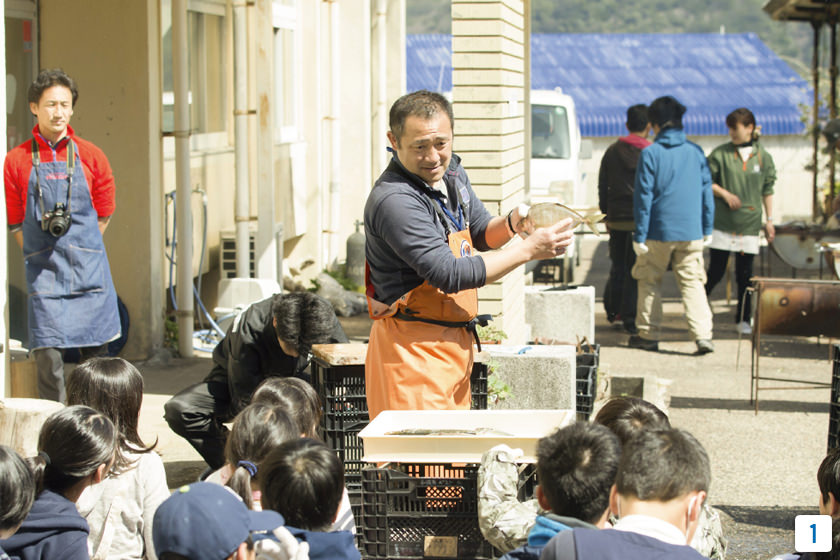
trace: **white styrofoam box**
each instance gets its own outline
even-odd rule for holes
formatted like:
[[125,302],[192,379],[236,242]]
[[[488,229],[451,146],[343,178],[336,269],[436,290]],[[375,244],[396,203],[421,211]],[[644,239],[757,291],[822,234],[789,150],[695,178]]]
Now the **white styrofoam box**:
[[[359,434],[363,441],[364,452],[363,461],[377,463],[388,462],[435,463],[479,463],[484,452],[501,443],[523,450],[524,456],[517,462],[536,463],[536,445],[538,440],[559,428],[575,421],[575,410],[425,410],[420,411],[386,411],[381,413],[367,426]],[[389,432],[411,429],[444,430],[475,430],[480,428],[499,431],[495,433],[444,435],[389,435]]]

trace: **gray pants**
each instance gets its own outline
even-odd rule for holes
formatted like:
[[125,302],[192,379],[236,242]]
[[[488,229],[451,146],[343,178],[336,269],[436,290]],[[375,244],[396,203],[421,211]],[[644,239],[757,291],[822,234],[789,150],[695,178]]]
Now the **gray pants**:
[[[56,348],[40,348],[32,351],[36,362],[38,374],[38,392],[41,399],[53,400],[64,403],[66,402],[66,396],[64,372],[64,349]],[[81,362],[92,357],[107,355],[107,343],[100,346],[80,348]]]

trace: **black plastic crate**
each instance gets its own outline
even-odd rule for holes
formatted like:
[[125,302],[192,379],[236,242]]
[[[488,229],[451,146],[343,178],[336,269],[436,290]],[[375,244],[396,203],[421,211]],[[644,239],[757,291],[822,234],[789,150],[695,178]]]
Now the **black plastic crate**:
[[833,362],[830,401],[830,411],[828,435],[828,450],[835,448],[840,446],[840,344],[833,345]]
[[[478,467],[473,465],[428,464],[391,464],[378,468],[366,468],[362,473],[362,558],[385,558],[398,560],[405,559],[458,558],[492,559],[499,555],[481,534],[478,523],[477,477]],[[520,480],[520,487],[533,489],[533,468],[525,478],[531,481],[530,485]]]
[[594,366],[596,369],[599,365],[600,344],[587,344],[582,347],[583,352],[576,355],[576,365],[581,366],[581,365]]
[[532,282],[535,284],[567,284],[573,281],[573,262],[567,257],[547,259],[537,261],[532,273]]
[[578,365],[576,368],[576,401],[577,419],[580,421],[588,421],[593,409],[597,379],[597,367],[588,365]]
[[[318,360],[312,360],[312,382],[322,401],[324,408],[321,426],[323,438],[327,446],[336,451],[345,466],[345,484],[349,492],[360,491],[361,483],[361,470],[366,464],[362,461],[363,445],[359,433],[369,422],[365,389],[364,365],[329,366]],[[483,363],[475,363],[471,375],[471,409],[487,410],[488,394],[487,366]]]

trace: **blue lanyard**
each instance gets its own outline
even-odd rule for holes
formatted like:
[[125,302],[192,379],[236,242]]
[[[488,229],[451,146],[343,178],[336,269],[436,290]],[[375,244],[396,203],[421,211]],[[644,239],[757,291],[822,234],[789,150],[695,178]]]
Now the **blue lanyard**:
[[440,206],[443,211],[446,215],[458,229],[458,231],[462,231],[465,229],[464,224],[464,219],[463,210],[460,204],[458,206],[458,214],[457,218],[453,215],[451,211],[447,208],[442,199],[436,197],[435,200]]

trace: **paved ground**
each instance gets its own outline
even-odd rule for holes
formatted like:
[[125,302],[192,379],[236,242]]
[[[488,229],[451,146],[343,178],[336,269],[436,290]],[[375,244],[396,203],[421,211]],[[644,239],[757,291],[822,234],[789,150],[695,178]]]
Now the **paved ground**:
[[[671,274],[666,279],[665,328],[659,354],[626,348],[626,335],[607,324],[600,299],[608,265],[605,242],[585,241],[575,281],[596,286],[598,297],[596,316],[596,339],[601,345],[601,369],[614,374],[647,373],[672,380],[670,416],[673,424],[693,432],[709,451],[714,475],[709,501],[722,511],[726,532],[731,542],[727,557],[734,560],[765,559],[793,549],[793,525],[795,514],[816,513],[817,496],[816,469],[826,450],[830,397],[828,389],[766,391],[761,394],[760,411],[756,416],[749,402],[750,380],[750,340],[739,341],[730,320],[735,309],[725,301],[723,285],[713,294],[716,353],[704,356],[693,356],[694,344],[687,336],[686,324]],[[171,487],[194,480],[204,467],[197,453],[168,429],[162,418],[162,405],[174,392],[204,377],[211,367],[207,356],[188,359],[175,359],[137,364],[145,376],[147,393],[141,415],[141,435],[149,440],[159,439],[158,448],[164,459]],[[761,370],[765,375],[827,381],[832,377],[826,339],[766,337],[762,347]],[[365,316],[342,320],[349,335],[363,339],[370,325]],[[789,275],[787,267],[767,259],[774,276]],[[741,358],[740,369],[735,367],[739,349]]]

